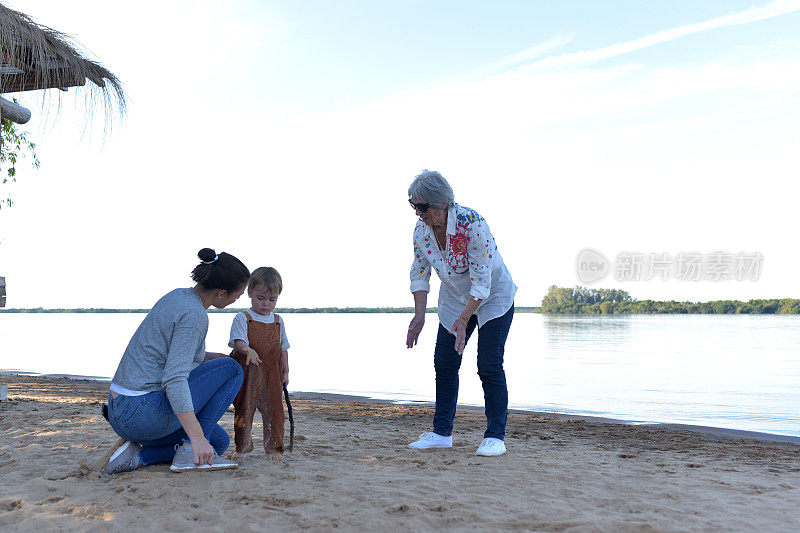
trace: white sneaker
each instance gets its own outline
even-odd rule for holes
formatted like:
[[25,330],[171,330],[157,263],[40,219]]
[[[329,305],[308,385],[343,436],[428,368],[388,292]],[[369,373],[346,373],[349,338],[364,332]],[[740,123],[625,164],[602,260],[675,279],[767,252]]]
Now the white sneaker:
[[476,455],[483,456],[498,456],[507,452],[506,447],[503,440],[495,438],[485,438],[476,451]]
[[132,471],[140,467],[139,451],[141,450],[141,445],[130,441],[124,441],[124,443],[118,447],[110,457],[108,463],[102,471],[103,474],[112,474]]
[[452,436],[442,436],[432,432],[427,432],[420,435],[418,440],[408,445],[409,447],[417,449],[438,448],[452,447]]
[[194,458],[191,444],[187,443],[175,446],[176,452],[174,456],[170,470],[174,472],[180,472],[192,470],[216,470],[232,468],[236,468],[238,463],[219,456],[216,452],[214,452],[212,464],[194,465]]

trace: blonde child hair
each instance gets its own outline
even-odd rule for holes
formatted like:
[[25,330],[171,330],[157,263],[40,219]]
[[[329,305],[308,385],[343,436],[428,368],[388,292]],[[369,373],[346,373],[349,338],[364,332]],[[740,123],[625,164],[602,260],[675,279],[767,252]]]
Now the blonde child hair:
[[276,269],[272,267],[259,267],[252,272],[248,282],[248,292],[250,292],[258,285],[264,286],[269,292],[279,294],[282,292],[282,278]]

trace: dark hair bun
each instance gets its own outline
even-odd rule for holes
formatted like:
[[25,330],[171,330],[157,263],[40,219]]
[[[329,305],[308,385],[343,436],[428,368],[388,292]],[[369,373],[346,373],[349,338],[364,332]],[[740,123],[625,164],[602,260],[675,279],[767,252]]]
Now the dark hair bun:
[[192,279],[196,282],[201,284],[207,290],[221,289],[230,292],[243,288],[249,280],[250,273],[246,266],[238,259],[232,255],[224,252],[217,254],[212,248],[204,248],[197,253],[201,261],[192,271]]
[[201,261],[209,262],[214,260],[217,255],[213,249],[209,248],[204,248],[197,253]]

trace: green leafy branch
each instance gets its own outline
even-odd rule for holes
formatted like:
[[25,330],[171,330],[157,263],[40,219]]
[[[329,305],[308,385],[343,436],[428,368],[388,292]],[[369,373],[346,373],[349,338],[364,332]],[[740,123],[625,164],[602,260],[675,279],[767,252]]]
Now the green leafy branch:
[[[0,152],[0,175],[2,175],[2,184],[4,185],[10,182],[16,182],[16,165],[20,157],[24,157],[24,153],[28,152],[32,159],[32,166],[39,169],[40,163],[36,153],[36,145],[28,139],[28,133],[19,131],[16,124],[7,119],[3,118],[0,122],[1,137]],[[4,194],[0,196],[0,209],[5,203],[8,207],[12,205],[10,194]]]

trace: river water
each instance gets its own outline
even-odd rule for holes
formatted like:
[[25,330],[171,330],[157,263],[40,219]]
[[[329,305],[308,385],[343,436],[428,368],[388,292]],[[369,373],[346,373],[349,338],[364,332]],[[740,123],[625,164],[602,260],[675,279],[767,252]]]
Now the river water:
[[[685,423],[800,436],[800,316],[750,315],[647,315],[608,317],[572,317],[517,313],[507,342],[505,365],[509,387],[510,407],[621,419],[626,421]],[[290,390],[354,394],[399,401],[433,401],[434,393],[433,348],[438,321],[430,313],[418,346],[409,351],[404,344],[410,314],[284,314],[290,344]],[[5,314],[0,314],[0,370],[110,378],[133,332],[142,320],[144,314]],[[483,398],[477,371],[474,337],[463,357],[459,403],[483,405]],[[211,313],[207,350],[225,352],[233,314]]]

